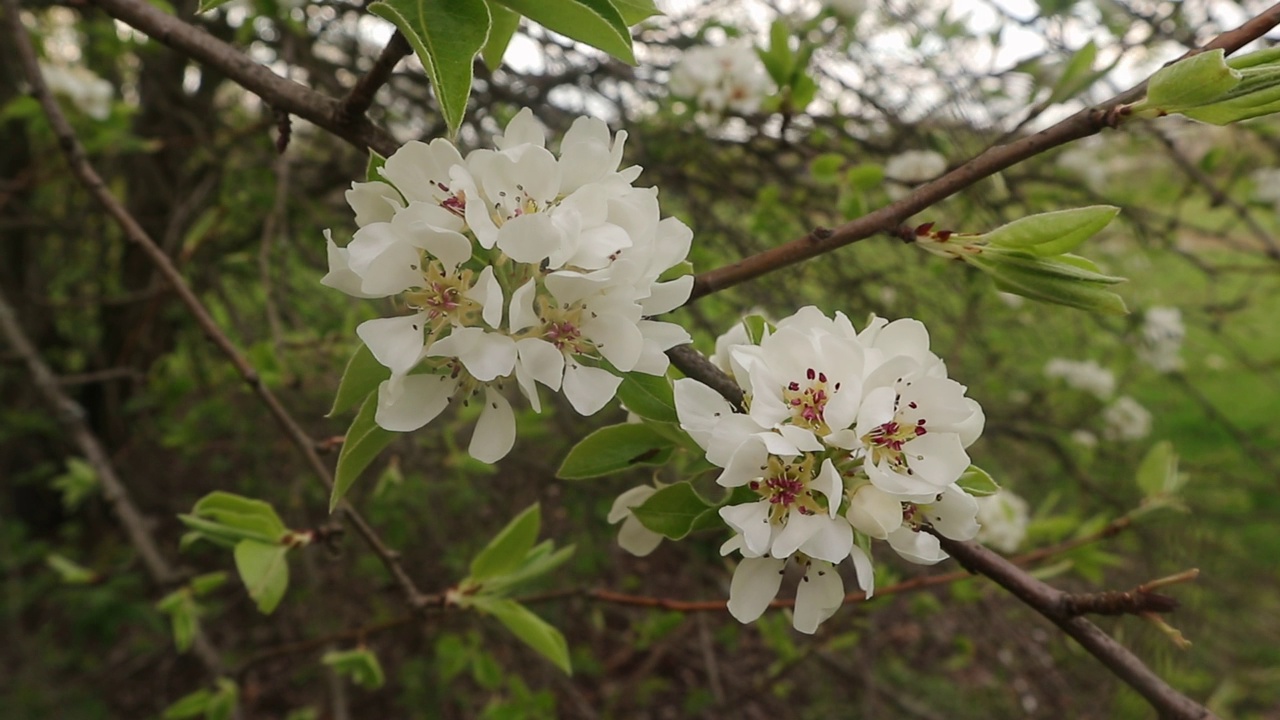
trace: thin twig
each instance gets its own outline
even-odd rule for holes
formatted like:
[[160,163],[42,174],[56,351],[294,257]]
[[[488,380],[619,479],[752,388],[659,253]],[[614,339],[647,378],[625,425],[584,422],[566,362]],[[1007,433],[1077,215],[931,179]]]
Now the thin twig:
[[[40,75],[34,52],[19,19],[15,0],[0,0],[4,3],[14,37],[18,44],[29,82],[46,115],[73,172],[90,193],[118,223],[128,240],[134,243],[145,253],[187,308],[206,335],[231,363],[245,382],[250,387],[303,456],[313,472],[328,489],[333,487],[333,476],[316,451],[316,445],[274,394],[262,381],[256,370],[217,324],[169,258],[156,244],[122,204],[118,201],[90,163],[83,148]],[[410,606],[416,610],[442,601],[440,597],[424,595],[401,565],[398,553],[388,548],[375,531],[351,505],[344,501],[338,506],[345,518],[379,558],[397,583]]]
[[[93,470],[102,490],[102,496],[118,518],[130,542],[138,553],[153,582],[161,588],[170,588],[180,577],[164,557],[149,530],[146,519],[134,504],[125,485],[116,474],[106,451],[88,426],[85,409],[64,393],[61,383],[39,355],[35,347],[23,331],[15,313],[5,297],[5,290],[0,286],[0,330],[9,346],[22,358],[31,373],[35,387],[63,425]],[[224,672],[219,652],[198,626],[193,637],[192,650],[211,676],[218,677]],[[14,0],[3,0],[6,13],[14,24],[19,22]]]
[[378,90],[386,84],[399,61],[411,53],[412,49],[403,34],[397,30],[392,36],[372,67],[356,84],[349,93],[339,104],[335,111],[335,121],[342,124],[349,124],[365,114],[371,106]]

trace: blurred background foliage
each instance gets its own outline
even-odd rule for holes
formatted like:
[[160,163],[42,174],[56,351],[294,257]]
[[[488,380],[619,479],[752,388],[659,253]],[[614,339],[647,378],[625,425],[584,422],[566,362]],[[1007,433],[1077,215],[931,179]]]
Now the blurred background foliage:
[[[1277,205],[1280,122],[1269,118],[1223,129],[1168,120],[1105,134],[1015,167],[916,217],[958,231],[983,231],[1027,214],[1105,201],[1124,213],[1085,249],[1108,270],[1132,279],[1121,290],[1134,314],[1107,318],[997,295],[986,278],[886,237],[875,238],[707,298],[675,313],[704,351],[749,308],[778,318],[807,303],[845,312],[860,326],[868,313],[924,320],[936,351],[986,410],[987,428],[972,457],[1033,508],[1025,550],[1089,535],[1144,503],[1134,473],[1155,440],[1171,440],[1190,481],[1174,506],[1143,512],[1128,532],[1049,558],[1039,572],[1066,589],[1122,588],[1197,566],[1200,581],[1175,588],[1184,605],[1168,619],[1195,644],[1181,651],[1155,626],[1133,617],[1101,622],[1177,686],[1229,718],[1280,718],[1278,471]],[[742,627],[725,613],[686,614],[604,603],[567,591],[595,588],[689,601],[726,598],[730,570],[710,533],[636,559],[619,550],[605,516],[614,497],[646,475],[568,483],[554,477],[565,450],[592,428],[624,417],[616,408],[587,419],[556,405],[521,417],[517,448],[495,468],[472,461],[464,451],[474,419],[464,412],[399,440],[350,495],[426,589],[440,592],[466,575],[468,560],[523,507],[542,502],[545,536],[578,548],[533,607],[567,635],[576,673],[568,678],[483,617],[451,612],[406,625],[402,603],[377,560],[349,536],[295,554],[291,589],[274,616],[261,616],[235,579],[201,598],[202,625],[224,650],[249,718],[1150,717],[1147,705],[1037,617],[981,578],[875,600],[839,612],[814,638],[797,635],[781,611]],[[953,167],[1000,139],[1031,131],[1134,82],[1185,47],[1233,26],[1261,4],[1223,0],[874,1],[852,18],[803,2],[671,2],[636,30],[638,67],[629,67],[535,27],[523,27],[501,69],[479,71],[460,145],[479,147],[521,106],[531,106],[557,137],[582,112],[628,130],[627,161],[645,167],[638,184],[659,186],[662,206],[696,231],[691,261],[700,272],[855,217],[903,192],[883,175],[886,160],[906,150],[935,150]],[[355,229],[342,192],[364,173],[365,155],[297,119],[285,153],[275,152],[279,116],[227,80],[85,5],[30,2],[22,15],[50,66],[86,67],[111,87],[105,114],[67,108],[94,163],[314,437],[340,437],[349,419],[324,417],[359,323],[381,309],[322,287],[325,227],[343,239]],[[178,555],[179,513],[216,488],[271,501],[293,529],[326,526],[327,496],[256,401],[142,257],[72,178],[6,44],[0,63],[0,283],[43,356],[64,378],[159,537],[190,575],[232,569],[229,554],[201,545]],[[53,416],[31,389],[24,367],[0,348],[0,565],[4,573],[0,700],[4,718],[151,718],[204,682],[197,662],[176,650],[159,598]],[[369,67],[391,32],[349,1],[239,0],[197,17],[193,0],[158,3],[283,74],[338,97]],[[737,36],[767,47],[769,23],[781,16],[813,48],[814,101],[803,107],[782,91],[749,114],[723,118],[667,94],[668,70],[684,49]],[[1098,361],[1151,415],[1149,432],[1126,440],[1107,430],[1103,400],[1044,374],[1052,358]],[[380,93],[370,115],[404,139],[444,134],[423,71],[410,58]],[[1141,360],[1143,317],[1153,307],[1177,307],[1187,330],[1179,369],[1162,373]],[[386,687],[366,691],[327,671],[319,656],[365,643],[386,669]],[[882,557],[877,586],[955,567],[921,568]],[[67,584],[45,561],[52,552],[92,571],[84,584]],[[1062,77],[1087,42],[1099,73]]]

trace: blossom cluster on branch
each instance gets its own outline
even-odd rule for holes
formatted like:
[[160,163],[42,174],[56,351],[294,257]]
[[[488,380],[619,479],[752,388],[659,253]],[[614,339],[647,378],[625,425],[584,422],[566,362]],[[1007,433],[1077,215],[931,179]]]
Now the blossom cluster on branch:
[[779,590],[787,563],[795,562],[805,570],[797,592],[794,625],[810,634],[843,603],[844,587],[836,566],[848,558],[853,564],[859,586],[869,594],[874,591],[870,540],[885,540],[902,558],[929,565],[947,558],[933,532],[958,540],[972,539],[978,531],[976,499],[958,483],[971,465],[966,449],[980,436],[985,420],[979,404],[965,396],[966,387],[948,378],[944,362],[929,350],[929,336],[922,323],[908,318],[891,322],[874,316],[861,332],[840,312],[832,319],[811,305],[782,320],[756,344],[721,345],[734,377],[746,395],[741,410],[695,379],[682,379],[675,382],[675,403],[681,426],[705,452],[707,460],[722,469],[716,482],[734,492],[718,514],[735,533],[721,550],[743,556],[731,582],[729,610],[739,621],[750,622],[760,616]]
[[542,409],[537,384],[563,393],[578,413],[592,415],[613,399],[623,371],[662,375],[669,365],[664,350],[689,341],[688,333],[675,324],[646,319],[678,307],[689,297],[693,276],[659,279],[684,261],[693,234],[680,220],[660,217],[656,190],[632,187],[640,167],[620,168],[625,132],[611,135],[603,120],[580,117],[563,138],[558,155],[548,151],[543,127],[526,108],[495,139],[496,149],[477,149],[464,158],[450,141],[410,142],[386,160],[379,180],[354,184],[346,196],[360,227],[345,248],[328,239],[330,271],[321,282],[359,298],[394,298],[398,315],[362,322],[356,333],[391,376],[379,385],[375,421],[384,429],[410,432],[432,421],[453,401],[479,395],[484,405],[469,448],[473,458],[492,463],[508,454],[515,440],[515,416],[503,389],[512,379],[536,412]]

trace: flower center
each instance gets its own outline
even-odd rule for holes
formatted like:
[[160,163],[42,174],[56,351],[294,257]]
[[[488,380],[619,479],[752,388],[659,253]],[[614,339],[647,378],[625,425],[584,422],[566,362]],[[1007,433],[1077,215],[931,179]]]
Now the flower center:
[[[424,263],[426,269],[422,272],[423,280],[420,288],[405,293],[404,297],[409,307],[425,314],[433,331],[453,321],[461,322],[479,308],[478,304],[463,295],[470,286],[471,270],[462,270],[456,275],[448,275],[444,272],[443,265],[437,260],[431,259]],[[422,266],[414,266],[415,271]],[[427,256],[423,255],[423,260],[427,260]]]
[[[926,419],[922,418],[912,424],[900,422],[896,416],[895,419],[879,425],[863,436],[862,441],[870,450],[872,462],[876,464],[887,461],[898,470],[902,470],[909,474],[914,474],[906,465],[903,449],[905,444],[916,438],[927,434]],[[917,404],[912,402],[908,406],[916,410]]]
[[432,184],[441,192],[446,196],[439,202],[440,206],[461,218],[465,218],[466,199],[465,192],[461,190],[456,192],[451,191],[447,184],[435,180]]
[[815,461],[811,455],[805,455],[802,459],[795,461],[786,461],[774,456],[770,457],[767,465],[761,469],[765,476],[749,483],[749,488],[773,505],[770,520],[775,523],[781,522],[791,510],[807,515],[812,515],[824,509],[818,502],[809,486],[813,478]]
[[[783,389],[783,400],[792,412],[792,424],[812,430],[819,435],[830,434],[830,429],[826,423],[824,414],[826,405],[830,397],[827,386],[828,380],[826,374],[808,367],[805,382],[792,381]],[[831,389],[831,393],[838,392],[841,384],[836,382]]]

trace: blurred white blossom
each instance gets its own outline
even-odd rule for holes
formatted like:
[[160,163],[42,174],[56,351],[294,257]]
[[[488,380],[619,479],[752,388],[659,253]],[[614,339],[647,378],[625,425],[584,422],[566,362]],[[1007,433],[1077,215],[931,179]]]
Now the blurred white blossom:
[[677,96],[692,99],[699,108],[717,114],[729,111],[747,115],[758,110],[764,97],[772,91],[773,85],[753,46],[748,41],[736,40],[721,46],[699,46],[686,50],[672,70],[669,83],[670,91]]
[[1046,364],[1044,372],[1047,377],[1061,379],[1070,387],[1090,393],[1102,400],[1106,400],[1114,393],[1116,382],[1113,373],[1093,360],[1077,361],[1060,358],[1053,358]]
[[981,526],[976,537],[978,541],[1005,553],[1015,552],[1025,539],[1029,517],[1029,507],[1024,499],[1006,489],[1002,489],[992,495],[976,498],[978,508],[977,521]]
[[114,93],[112,85],[106,80],[98,76],[87,68],[79,65],[58,65],[40,62],[40,71],[51,92],[67,98],[77,109],[96,120],[104,120],[110,115],[111,103]]
[[1130,396],[1121,396],[1103,410],[1104,436],[1110,440],[1130,441],[1144,438],[1151,432],[1152,418],[1150,412]]
[[1182,367],[1182,360],[1179,355],[1186,333],[1180,310],[1174,307],[1153,307],[1146,311],[1141,329],[1141,337],[1138,353],[1141,358],[1159,372],[1166,373],[1176,371]]
[[884,170],[887,179],[900,183],[912,185],[922,183],[937,177],[946,170],[947,162],[944,156],[932,150],[910,150],[891,157],[886,162]]

